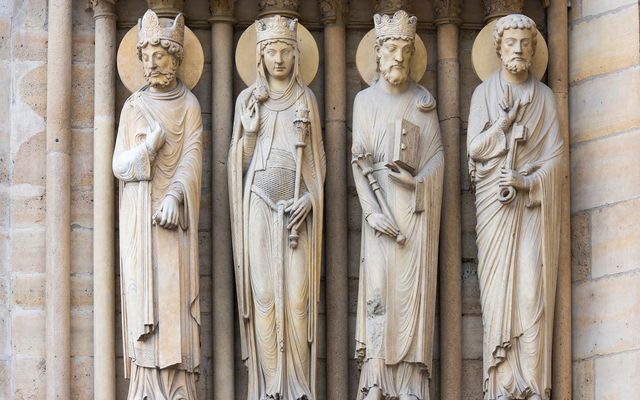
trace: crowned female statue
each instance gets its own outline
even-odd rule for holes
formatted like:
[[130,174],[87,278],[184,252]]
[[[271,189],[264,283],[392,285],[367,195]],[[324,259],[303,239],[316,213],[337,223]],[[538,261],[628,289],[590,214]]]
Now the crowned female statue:
[[228,163],[232,231],[243,359],[249,371],[248,400],[278,399],[283,400],[315,399],[317,305],[319,294],[323,208],[323,186],[326,168],[317,103],[315,97],[304,81],[301,71],[301,50],[297,37],[299,31],[297,21],[278,16],[258,20],[251,29],[255,29],[256,79],[248,88],[241,92],[236,102],[233,132]]
[[[198,228],[202,162],[202,126],[200,106],[197,99],[185,84],[176,77],[184,55],[185,24],[181,13],[168,24],[149,9],[139,23],[136,46],[124,51],[137,52],[148,85],[136,91],[125,103],[121,115],[113,161],[113,172],[120,182],[119,240],[125,376],[130,379],[128,400],[192,400],[197,398],[195,383],[200,364],[200,336]],[[132,77],[120,72],[125,84],[132,82]]]

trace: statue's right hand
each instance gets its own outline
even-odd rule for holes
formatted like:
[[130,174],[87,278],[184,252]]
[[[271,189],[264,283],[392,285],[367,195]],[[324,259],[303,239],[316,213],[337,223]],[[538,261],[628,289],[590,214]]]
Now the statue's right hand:
[[399,234],[399,230],[391,220],[385,215],[381,213],[372,213],[366,219],[370,226],[375,230],[381,233],[383,233],[391,237],[395,237]]
[[259,110],[259,104],[252,95],[248,99],[247,103],[241,102],[240,116],[241,122],[243,126],[245,132],[249,134],[255,134],[259,129],[259,123],[260,119]]
[[150,132],[147,135],[145,140],[148,148],[150,148],[155,153],[164,145],[165,141],[165,133],[160,124],[156,123],[151,126]]

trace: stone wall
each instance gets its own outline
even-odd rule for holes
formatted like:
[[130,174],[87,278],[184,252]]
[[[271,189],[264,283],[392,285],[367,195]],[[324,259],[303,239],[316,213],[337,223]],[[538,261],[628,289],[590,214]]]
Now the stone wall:
[[[640,205],[640,170],[636,156],[640,153],[640,80],[637,0],[572,0],[570,33],[571,89],[573,268],[574,286],[574,399],[632,398],[640,389],[637,379],[640,369],[640,295],[640,263],[640,216],[635,206]],[[32,400],[45,398],[45,153],[47,0],[0,0],[0,399]],[[94,21],[84,1],[74,2],[72,121],[73,148],[72,159],[72,399],[93,398],[92,260],[93,38]],[[205,64],[202,81],[193,89],[202,106],[205,134],[205,153],[200,230],[203,372],[197,387],[202,399],[212,398],[211,273],[212,266],[211,235],[211,118],[211,48],[207,0],[186,1],[187,20],[205,48]],[[482,331],[476,267],[474,203],[466,171],[466,152],[463,145],[461,155],[463,252],[462,256],[463,312],[463,400],[482,399]],[[460,39],[462,145],[466,142],[466,124],[471,94],[478,82],[470,63],[472,41],[482,25],[483,9],[480,1],[465,1]],[[351,125],[351,106],[356,93],[366,87],[355,69],[355,52],[360,39],[371,28],[372,0],[352,0],[347,34],[348,130]],[[353,355],[361,215],[352,177],[348,178],[350,335],[346,339]],[[437,96],[436,36],[434,27],[422,25],[418,31],[428,48],[429,64],[421,83]],[[146,9],[144,0],[119,1],[119,39]],[[311,30],[322,50],[322,28],[316,2],[302,1],[301,20]],[[255,16],[257,0],[237,0],[236,5],[236,39]],[[126,399],[127,384],[122,377],[122,348],[118,313],[116,341],[118,399]],[[525,12],[545,28],[545,15],[540,1],[526,1]],[[236,363],[236,398],[245,400],[246,374],[239,358]],[[320,307],[320,394],[324,385],[324,306]],[[414,1],[412,10],[422,22],[433,20],[430,2]],[[321,56],[319,72],[311,86],[323,111],[323,68]],[[350,365],[350,398],[355,398],[358,370],[354,359]],[[439,399],[438,362],[434,361],[433,399]],[[117,82],[117,108],[121,107],[129,93]],[[245,87],[236,75],[233,88],[236,94]]]
[[570,15],[570,108],[573,259],[573,319],[574,399],[598,400],[638,397],[640,389],[640,312],[640,214],[640,160],[640,75],[639,8],[637,0],[573,0]]

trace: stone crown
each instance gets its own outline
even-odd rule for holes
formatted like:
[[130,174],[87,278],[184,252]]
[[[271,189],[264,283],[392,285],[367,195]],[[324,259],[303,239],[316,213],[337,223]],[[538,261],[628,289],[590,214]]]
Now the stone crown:
[[377,39],[389,37],[403,38],[411,40],[414,40],[417,26],[417,18],[414,16],[410,16],[405,10],[399,10],[392,16],[385,14],[375,14],[374,19],[375,31]]
[[155,42],[162,40],[167,40],[172,41],[182,46],[184,41],[185,22],[183,14],[178,14],[172,24],[168,26],[163,26],[159,18],[154,11],[148,10],[138,22],[138,42],[146,41]]
[[277,15],[275,16],[255,21],[257,43],[270,40],[284,40],[297,41],[297,19],[291,19]]

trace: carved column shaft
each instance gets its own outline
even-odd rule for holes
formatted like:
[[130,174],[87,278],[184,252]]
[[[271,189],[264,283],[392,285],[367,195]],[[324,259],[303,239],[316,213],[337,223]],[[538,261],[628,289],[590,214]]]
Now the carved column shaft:
[[71,139],[70,114],[72,71],[72,0],[48,0],[47,106],[46,133],[46,337],[46,399],[51,400],[71,399],[70,384],[71,380],[70,363],[70,313],[71,203]]
[[210,5],[212,13],[211,23],[212,73],[212,171],[211,193],[212,207],[212,248],[213,350],[213,400],[235,399],[234,358],[234,277],[230,228],[229,201],[227,181],[227,157],[232,129],[233,111],[233,6],[234,0],[211,0]]
[[553,349],[553,379],[552,394],[554,400],[572,400],[572,357],[571,295],[571,267],[570,184],[569,173],[570,169],[569,158],[570,139],[569,132],[568,79],[568,6],[566,1],[551,1],[547,12],[549,36],[549,59],[548,82],[555,95],[561,134],[566,149],[563,164],[565,173],[562,194],[562,211],[560,255],[556,294]]
[[91,4],[94,12],[95,28],[94,128],[94,229],[93,233],[94,331],[94,400],[116,400],[115,339],[115,244],[114,182],[111,164],[115,141],[115,104],[116,56],[117,51],[116,38],[116,27],[115,0],[94,0]]
[[325,147],[328,167],[326,181],[329,195],[325,197],[326,205],[326,266],[327,370],[327,399],[348,399],[349,381],[349,353],[348,306],[349,301],[347,201],[347,143],[346,120],[347,104],[346,83],[346,34],[345,19],[347,3],[343,0],[332,0],[320,2],[323,18],[324,27],[325,97]]
[[460,79],[458,50],[459,46],[460,2],[444,0],[434,2],[437,28],[438,86],[438,113],[444,149],[445,160],[444,185],[440,245],[439,279],[440,353],[440,398],[444,400],[457,400],[461,399],[462,359],[462,311],[461,288],[461,263],[462,259],[461,240],[460,127],[460,94],[459,85]]

